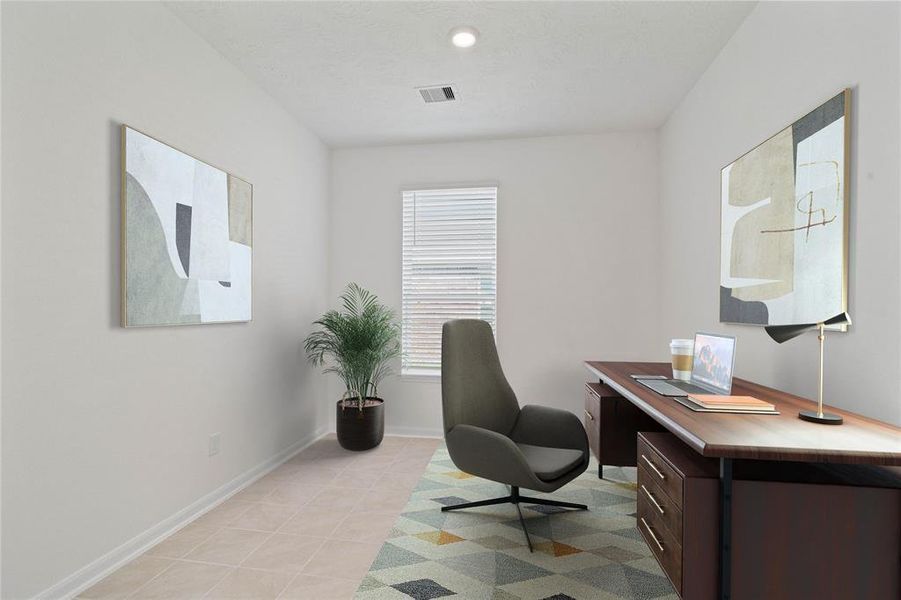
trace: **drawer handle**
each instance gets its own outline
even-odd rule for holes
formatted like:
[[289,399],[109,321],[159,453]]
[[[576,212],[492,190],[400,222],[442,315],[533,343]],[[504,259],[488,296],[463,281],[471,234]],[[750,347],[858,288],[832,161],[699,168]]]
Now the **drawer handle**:
[[665,475],[655,466],[653,462],[648,459],[643,453],[642,458],[659,477],[661,479],[665,480]]
[[641,487],[644,492],[660,513],[662,515],[664,514],[664,510],[655,498],[643,484]]
[[651,537],[662,553],[664,550],[663,546],[659,540],[656,536],[653,531],[644,518],[640,518],[641,521],[645,527],[648,533]]
[[594,417],[593,416],[589,411],[585,410],[583,410],[583,411],[585,415],[590,421],[594,421]]

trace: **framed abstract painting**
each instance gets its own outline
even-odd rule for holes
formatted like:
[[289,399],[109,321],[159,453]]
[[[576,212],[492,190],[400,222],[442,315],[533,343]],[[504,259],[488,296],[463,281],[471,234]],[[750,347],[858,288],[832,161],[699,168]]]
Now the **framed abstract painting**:
[[126,327],[198,324],[248,321],[252,319],[252,187],[248,182],[197,159],[128,126],[121,125],[121,154],[122,168],[121,213],[122,325]]
[[846,89],[721,170],[720,322],[765,325],[816,323],[848,310],[848,297],[849,195],[848,191],[850,142],[850,90]]

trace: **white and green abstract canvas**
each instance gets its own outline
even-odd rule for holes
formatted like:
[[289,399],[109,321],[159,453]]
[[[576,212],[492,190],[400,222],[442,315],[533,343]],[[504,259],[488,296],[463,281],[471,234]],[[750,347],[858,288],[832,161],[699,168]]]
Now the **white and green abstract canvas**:
[[250,321],[252,317],[252,185],[242,180],[129,127],[122,125],[123,172],[122,209],[123,325],[129,327]]

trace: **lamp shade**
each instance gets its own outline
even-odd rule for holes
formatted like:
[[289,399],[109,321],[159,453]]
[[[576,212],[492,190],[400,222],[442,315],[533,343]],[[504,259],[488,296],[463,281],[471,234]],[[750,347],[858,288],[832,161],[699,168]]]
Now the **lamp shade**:
[[[764,329],[770,337],[775,341],[780,344],[796,337],[808,330],[819,328],[820,323],[810,323],[808,324],[798,324],[774,326],[768,326]],[[851,324],[850,316],[844,312],[822,322],[825,325]]]

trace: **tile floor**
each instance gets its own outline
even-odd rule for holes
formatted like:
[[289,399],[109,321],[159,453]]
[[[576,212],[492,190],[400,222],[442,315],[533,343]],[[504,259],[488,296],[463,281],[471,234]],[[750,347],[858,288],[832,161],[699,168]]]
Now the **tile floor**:
[[439,439],[387,437],[378,448],[360,454],[341,449],[333,434],[320,440],[278,468],[79,595],[84,599],[188,599],[192,598],[260,600],[277,599],[341,600],[352,598],[439,444]]

